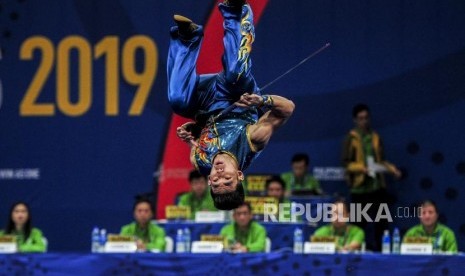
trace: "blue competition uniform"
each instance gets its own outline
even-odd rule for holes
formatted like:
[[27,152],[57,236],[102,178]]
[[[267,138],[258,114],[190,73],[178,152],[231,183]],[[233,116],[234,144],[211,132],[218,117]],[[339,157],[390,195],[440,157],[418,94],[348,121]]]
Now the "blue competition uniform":
[[[255,36],[252,11],[249,5],[243,5],[241,10],[234,9],[220,2],[219,7],[224,19],[224,53],[222,59],[223,69],[221,73],[198,75],[196,71],[196,62],[198,57],[203,36],[203,29],[200,25],[194,32],[194,36],[190,41],[180,40],[177,26],[171,28],[171,38],[167,65],[168,77],[168,100],[174,112],[182,116],[193,119],[199,114],[212,114],[217,113],[239,100],[240,96],[246,92],[253,92],[259,95],[259,89],[251,73],[251,61],[249,57]],[[231,112],[243,112],[243,108],[236,108]]]
[[238,164],[240,170],[245,170],[258,156],[261,151],[257,151],[250,139],[248,131],[250,125],[256,123],[254,115],[251,112],[233,113],[226,114],[224,118],[217,122],[207,124],[202,130],[199,141],[199,146],[192,151],[193,156],[192,160],[196,168],[204,175],[209,175],[211,170],[213,160],[216,155],[221,152],[227,153],[235,159]]

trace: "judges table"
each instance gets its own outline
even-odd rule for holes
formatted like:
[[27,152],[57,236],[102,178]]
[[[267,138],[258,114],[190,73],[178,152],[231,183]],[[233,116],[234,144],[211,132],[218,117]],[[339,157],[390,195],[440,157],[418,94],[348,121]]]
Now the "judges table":
[[430,256],[415,256],[368,254],[363,255],[353,254],[319,255],[301,255],[288,252],[274,252],[266,254],[186,254],[165,254],[145,253],[123,254],[49,254],[0,254],[0,275],[463,275],[465,266],[465,256],[461,255],[447,256],[436,255]]
[[[258,222],[264,226],[267,231],[267,235],[271,240],[271,251],[286,248],[292,248],[293,244],[293,236],[294,230],[298,227],[304,231],[304,237],[307,241],[315,228],[304,223],[262,222]],[[158,221],[157,224],[165,229],[166,235],[170,236],[175,241],[177,229],[182,229],[189,228],[192,241],[200,240],[200,236],[203,234],[219,234],[223,226],[228,223],[199,223],[183,221],[185,222],[162,222]]]

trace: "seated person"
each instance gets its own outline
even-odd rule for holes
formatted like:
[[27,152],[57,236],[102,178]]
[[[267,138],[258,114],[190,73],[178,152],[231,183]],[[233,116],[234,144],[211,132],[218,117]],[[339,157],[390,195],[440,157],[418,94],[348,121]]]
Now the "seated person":
[[426,200],[419,205],[421,209],[420,224],[413,227],[408,230],[404,236],[404,242],[406,237],[430,237],[433,244],[433,251],[438,251],[456,253],[457,251],[457,244],[456,239],[454,233],[451,229],[444,225],[438,222],[438,210],[435,203],[430,200]]
[[309,157],[306,153],[297,153],[292,157],[291,162],[292,171],[281,174],[282,179],[286,182],[286,196],[290,196],[296,191],[303,190],[308,191],[313,194],[319,195],[323,193],[319,181],[308,172],[310,164]]
[[121,228],[120,234],[126,236],[131,236],[136,238],[137,247],[138,251],[158,250],[162,253],[165,249],[165,230],[151,222],[153,215],[153,208],[152,204],[149,200],[145,199],[138,199],[134,205],[133,209],[135,222],[126,225]]
[[[266,180],[265,186],[268,197],[273,197],[277,199],[279,204],[290,204],[284,209],[290,211],[287,213],[279,214],[279,205],[278,206],[278,215],[279,221],[283,221],[286,222],[291,221],[292,217],[291,216],[292,211],[290,210],[291,206],[291,203],[285,196],[286,185],[283,179],[278,175],[276,175]],[[302,217],[298,215],[297,220],[302,222]]]
[[[360,250],[362,245],[365,240],[365,233],[360,227],[344,222],[349,219],[349,211],[346,202],[342,200],[337,200],[333,203],[335,208],[332,214],[333,222],[330,224],[321,227],[316,230],[313,236],[316,237],[336,237],[336,251],[351,251]],[[342,214],[342,218],[338,217]]]
[[265,252],[266,238],[267,234],[265,228],[258,223],[252,220],[253,216],[251,207],[249,203],[245,202],[233,211],[233,216],[234,222],[224,226],[220,231],[220,235],[226,237],[230,243],[233,241],[230,245],[233,252]]
[[189,173],[189,182],[191,187],[191,191],[182,195],[179,200],[178,206],[187,206],[191,208],[191,219],[195,219],[195,213],[199,211],[217,211],[214,205],[214,203],[210,195],[209,189],[206,176],[199,173],[201,172],[194,170]]
[[0,237],[6,235],[11,235],[16,236],[18,247],[18,252],[24,253],[28,252],[32,252],[37,253],[46,251],[46,246],[44,240],[43,234],[39,229],[32,227],[31,217],[27,203],[19,202],[12,205],[10,212],[10,218],[7,225],[6,229],[4,231],[0,231]]
[[273,197],[277,199],[279,203],[290,203],[290,201],[289,200],[285,198],[285,195],[286,185],[283,179],[279,176],[276,175],[266,180],[265,186],[266,192],[268,197]]

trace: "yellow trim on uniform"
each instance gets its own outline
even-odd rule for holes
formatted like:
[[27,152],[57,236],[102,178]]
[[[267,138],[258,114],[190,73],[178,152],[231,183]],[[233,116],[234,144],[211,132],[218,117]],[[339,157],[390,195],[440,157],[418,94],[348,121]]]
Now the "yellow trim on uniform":
[[249,131],[249,127],[252,125],[248,124],[246,127],[246,135],[249,146],[251,148],[252,152],[256,153],[257,151],[257,150],[251,139]]
[[191,163],[195,168],[198,171],[200,171],[199,168],[196,157],[195,158],[196,152],[196,147],[193,146],[191,149],[190,159]]
[[211,163],[213,167],[214,161],[214,160],[218,154],[222,154],[220,153],[226,154],[232,158],[235,162],[236,163],[238,168],[239,168],[239,163],[236,157],[231,152],[222,150],[219,150],[218,152],[214,154],[211,160]]

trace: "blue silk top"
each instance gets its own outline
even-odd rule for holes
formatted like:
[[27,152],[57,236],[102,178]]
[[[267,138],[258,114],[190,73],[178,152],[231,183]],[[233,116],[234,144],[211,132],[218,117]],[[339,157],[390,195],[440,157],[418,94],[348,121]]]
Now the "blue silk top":
[[257,122],[255,114],[249,112],[235,113],[231,112],[216,122],[207,124],[202,130],[199,140],[199,146],[194,149],[193,153],[193,162],[195,167],[204,175],[209,175],[212,167],[212,162],[217,153],[223,152],[228,154],[234,158],[238,164],[239,170],[244,171],[258,156],[261,151],[257,152],[250,139],[248,131],[249,126]]

